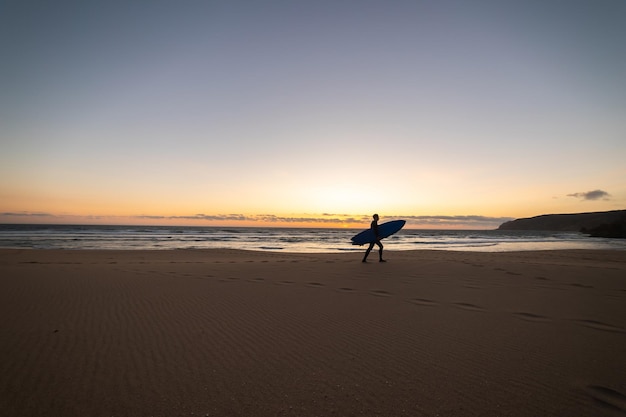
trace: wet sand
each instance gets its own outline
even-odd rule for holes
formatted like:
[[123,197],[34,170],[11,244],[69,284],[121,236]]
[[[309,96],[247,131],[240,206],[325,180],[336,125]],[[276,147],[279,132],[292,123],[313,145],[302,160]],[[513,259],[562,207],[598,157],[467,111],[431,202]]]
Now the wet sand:
[[616,416],[626,414],[626,251],[565,251],[486,253],[432,251],[387,252],[388,263],[378,263],[373,253],[368,264],[361,264],[361,254],[297,254],[225,250],[133,251],[74,251],[0,250],[0,414],[10,416],[539,416]]

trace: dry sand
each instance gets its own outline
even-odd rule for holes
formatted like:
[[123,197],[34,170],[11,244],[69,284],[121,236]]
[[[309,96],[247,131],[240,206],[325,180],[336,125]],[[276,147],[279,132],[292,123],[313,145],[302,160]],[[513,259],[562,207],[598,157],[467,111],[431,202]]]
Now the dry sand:
[[570,251],[487,253],[429,251],[387,252],[389,263],[360,263],[361,254],[297,254],[220,250],[198,251],[63,251],[1,250],[0,255],[0,415],[5,416],[349,416],[617,416],[626,414],[626,252]]

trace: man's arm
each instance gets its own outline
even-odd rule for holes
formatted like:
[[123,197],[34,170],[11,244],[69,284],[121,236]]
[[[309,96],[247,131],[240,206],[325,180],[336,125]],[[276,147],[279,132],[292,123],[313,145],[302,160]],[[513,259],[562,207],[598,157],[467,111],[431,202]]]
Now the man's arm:
[[379,231],[378,224],[375,220],[373,223],[372,221],[371,227],[374,233],[377,240],[380,240],[380,236]]

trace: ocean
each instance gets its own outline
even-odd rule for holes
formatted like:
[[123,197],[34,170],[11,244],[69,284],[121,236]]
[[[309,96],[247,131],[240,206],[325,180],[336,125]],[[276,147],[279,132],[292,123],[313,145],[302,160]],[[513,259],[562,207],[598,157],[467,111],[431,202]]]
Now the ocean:
[[[143,226],[41,225],[6,225],[0,225],[0,248],[107,250],[142,250],[203,249],[222,248],[267,251],[318,253],[332,253],[356,251],[362,251],[367,247],[351,245],[350,238],[363,229],[285,228]],[[446,250],[492,252],[566,249],[597,249],[626,250],[626,239],[593,238],[583,234],[574,232],[475,230],[426,230],[404,229],[398,233],[384,240],[385,249],[394,251],[413,250]]]

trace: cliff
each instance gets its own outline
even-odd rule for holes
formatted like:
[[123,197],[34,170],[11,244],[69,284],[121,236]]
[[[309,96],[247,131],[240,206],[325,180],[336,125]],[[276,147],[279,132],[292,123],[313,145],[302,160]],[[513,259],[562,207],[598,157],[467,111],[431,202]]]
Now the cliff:
[[614,211],[570,214],[558,214],[542,215],[534,217],[518,219],[503,223],[497,230],[534,230],[557,231],[578,231],[589,234],[595,237],[626,238],[626,210],[616,210]]

